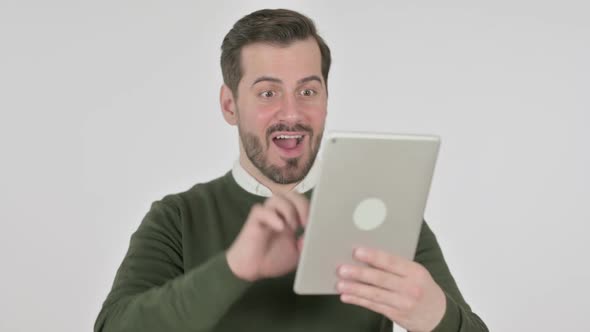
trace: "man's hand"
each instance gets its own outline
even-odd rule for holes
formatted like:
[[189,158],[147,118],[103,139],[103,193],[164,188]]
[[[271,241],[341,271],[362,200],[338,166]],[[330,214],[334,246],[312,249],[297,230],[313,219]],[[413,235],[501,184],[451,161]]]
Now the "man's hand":
[[245,223],[237,238],[228,250],[226,254],[230,268],[235,275],[244,280],[253,281],[263,278],[278,277],[293,271],[298,263],[302,245],[302,238],[296,239],[296,232],[299,227],[304,227],[307,223],[309,203],[305,197],[299,194],[291,192],[286,194],[277,194],[268,199],[264,203],[253,206]]
[[422,265],[382,251],[365,248],[359,248],[354,251],[353,257],[361,262],[366,263],[366,267],[347,265],[343,265],[338,268],[339,281],[336,286],[343,302],[358,305],[384,315],[409,331],[430,331],[436,327],[442,319],[446,309],[446,299],[443,291],[432,278],[430,274]]

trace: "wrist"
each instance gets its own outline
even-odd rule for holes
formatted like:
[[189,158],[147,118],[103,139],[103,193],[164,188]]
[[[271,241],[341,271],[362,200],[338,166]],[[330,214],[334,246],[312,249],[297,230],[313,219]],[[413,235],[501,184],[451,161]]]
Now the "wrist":
[[248,264],[242,264],[240,258],[235,256],[231,249],[226,252],[226,257],[228,265],[231,271],[236,277],[245,281],[252,282],[257,280],[256,274],[252,272],[247,270]]

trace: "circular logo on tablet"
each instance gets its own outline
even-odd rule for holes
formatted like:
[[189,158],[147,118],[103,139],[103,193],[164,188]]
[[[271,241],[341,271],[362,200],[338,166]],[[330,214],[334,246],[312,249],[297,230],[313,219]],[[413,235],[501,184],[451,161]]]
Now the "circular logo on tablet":
[[381,200],[377,198],[367,198],[359,203],[355,209],[353,215],[353,220],[355,224],[359,229],[367,231],[372,230],[380,226],[385,220],[386,215],[387,211],[385,203]]

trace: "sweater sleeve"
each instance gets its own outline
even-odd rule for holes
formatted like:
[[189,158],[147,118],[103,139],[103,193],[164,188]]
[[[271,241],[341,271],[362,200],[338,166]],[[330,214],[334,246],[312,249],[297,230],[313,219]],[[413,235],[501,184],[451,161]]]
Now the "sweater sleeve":
[[178,211],[164,201],[154,203],[136,232],[132,235],[128,251],[116,275],[113,286],[99,314],[94,327],[94,332],[139,331],[145,332],[156,331],[205,331],[211,329],[216,324],[235,301],[239,298],[251,284],[236,277],[230,269],[224,252],[220,252],[190,271],[183,271],[181,223]]
[[445,294],[446,298],[446,310],[442,320],[432,332],[486,332],[489,330],[479,316],[474,313],[464,299],[445,261],[440,247],[434,234],[424,221],[421,231],[418,246],[415,257],[415,261],[425,267],[430,273],[437,284],[441,287]]

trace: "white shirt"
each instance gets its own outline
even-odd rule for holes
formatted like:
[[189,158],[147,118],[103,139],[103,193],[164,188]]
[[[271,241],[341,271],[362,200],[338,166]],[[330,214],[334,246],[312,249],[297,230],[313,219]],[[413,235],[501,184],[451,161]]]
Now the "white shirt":
[[[272,193],[270,189],[262,184],[246,171],[239,161],[239,158],[234,164],[232,171],[232,175],[239,186],[251,193],[260,196],[267,197],[271,197]],[[319,171],[319,163],[317,159],[316,160],[311,168],[305,178],[296,185],[293,190],[302,193],[308,191],[316,185]]]

